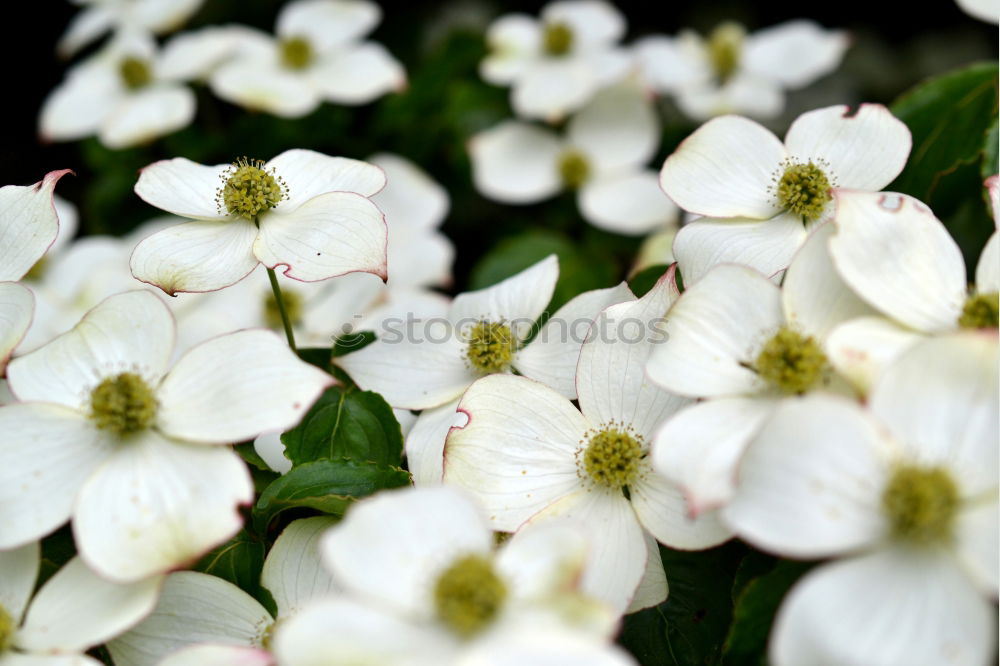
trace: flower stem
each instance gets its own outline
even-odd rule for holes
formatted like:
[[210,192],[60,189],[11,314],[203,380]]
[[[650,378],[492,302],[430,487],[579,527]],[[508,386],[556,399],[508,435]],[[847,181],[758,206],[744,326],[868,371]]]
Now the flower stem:
[[288,343],[293,352],[297,353],[297,349],[292,328],[292,324],[289,318],[280,288],[274,270],[270,268],[266,268],[268,276],[281,318]]

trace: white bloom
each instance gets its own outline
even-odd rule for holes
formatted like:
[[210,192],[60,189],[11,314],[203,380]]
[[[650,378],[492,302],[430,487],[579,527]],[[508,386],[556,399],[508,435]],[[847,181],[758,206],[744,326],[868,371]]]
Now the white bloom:
[[650,379],[670,391],[692,398],[708,398],[679,412],[658,431],[653,448],[653,467],[686,490],[693,512],[719,507],[731,497],[735,480],[734,469],[747,443],[780,403],[813,391],[832,391],[851,395],[850,385],[832,370],[827,349],[829,332],[839,323],[872,312],[850,291],[836,273],[826,246],[835,229],[828,223],[817,227],[789,266],[781,289],[761,274],[741,265],[719,265],[686,290],[666,318],[667,341],[653,350],[647,369]]
[[756,117],[774,117],[785,107],[783,90],[801,88],[833,70],[839,63],[849,43],[847,34],[841,31],[827,31],[810,20],[794,20],[748,35],[742,25],[730,22],[718,25],[706,40],[692,31],[682,31],[677,37],[651,36],[639,41],[634,48],[642,77],[654,90],[675,95],[678,105],[685,114],[699,120],[728,113],[744,113]]
[[35,301],[31,291],[27,288],[15,282],[0,282],[0,374],[2,374],[13,351],[22,341],[31,324],[35,308]]
[[629,56],[617,44],[624,35],[626,27],[623,16],[610,4],[601,0],[563,0],[548,4],[542,10],[539,21],[525,14],[508,14],[497,19],[490,27],[486,37],[491,53],[480,64],[480,74],[489,83],[512,86],[511,103],[517,115],[527,118],[557,121],[586,104],[598,90],[623,78],[627,74],[631,64]]
[[995,332],[968,332],[923,341],[890,366],[876,384],[866,413],[856,405],[832,397],[814,396],[782,406],[748,449],[740,465],[738,493],[724,510],[724,518],[743,539],[767,551],[798,558],[844,558],[818,567],[797,583],[779,610],[770,643],[770,661],[778,666],[809,664],[853,664],[875,666],[950,664],[976,666],[987,663],[996,650],[996,599],[998,572],[998,346]]
[[846,106],[827,107],[802,114],[791,126],[783,143],[763,126],[740,116],[726,116],[709,121],[685,140],[664,164],[659,178],[664,191],[681,209],[707,217],[684,226],[675,238],[674,249],[685,283],[691,285],[713,266],[723,262],[744,263],[769,276],[784,269],[812,226],[827,219],[834,210],[830,190],[839,187],[877,192],[900,174],[911,148],[910,130],[881,105],[864,104],[852,115]]
[[645,168],[659,146],[659,129],[655,111],[643,92],[631,85],[621,85],[601,92],[569,122],[564,139],[551,130],[515,121],[506,121],[473,137],[469,144],[474,183],[480,192],[491,199],[514,204],[534,203],[554,196],[565,188],[577,190],[577,205],[583,217],[599,228],[626,234],[641,234],[677,223],[678,210],[660,189],[655,172]]
[[405,85],[405,74],[401,66],[382,45],[369,41],[361,41],[381,20],[380,6],[366,0],[299,0],[286,5],[277,18],[276,39],[263,33],[245,36],[234,58],[214,72],[210,79],[211,88],[219,97],[240,105],[285,117],[301,117],[313,111],[323,100],[344,104],[364,104]]
[[36,541],[18,548],[0,551],[0,663],[4,666],[18,666],[22,664],[44,664],[48,666],[97,666],[101,663],[84,655],[87,650],[127,630],[151,611],[159,594],[164,577],[156,576],[129,583],[118,583],[105,580],[89,570],[78,556],[71,559],[32,596],[41,563],[40,546]]
[[457,409],[468,416],[468,425],[451,430],[445,449],[445,482],[466,488],[483,502],[495,530],[514,531],[524,525],[566,519],[589,535],[590,553],[582,584],[584,592],[610,603],[619,613],[628,609],[648,565],[662,572],[657,593],[646,592],[650,604],[660,603],[668,594],[657,550],[648,548],[646,532],[671,547],[695,549],[716,545],[730,537],[711,512],[692,519],[679,488],[653,470],[648,459],[649,442],[658,425],[688,402],[647,382],[643,368],[651,350],[662,341],[662,316],[678,296],[671,269],[643,299],[610,306],[598,316],[581,351],[576,380],[580,409],[554,390],[526,378],[498,374],[479,380],[467,390]]
[[60,224],[54,204],[54,189],[57,182],[71,170],[50,171],[43,180],[31,186],[18,186],[8,185],[0,188],[0,255],[0,281],[15,281],[19,280],[37,263],[56,240],[59,233]]
[[218,26],[214,25],[176,35],[165,43],[158,60],[158,73],[163,79],[175,81],[207,81],[218,68],[234,56],[247,41],[257,39],[259,35],[255,29],[240,25],[235,24]]
[[310,283],[354,271],[370,272],[386,279],[386,224],[377,206],[367,199],[385,186],[384,172],[365,162],[321,154],[296,148],[282,153],[268,162],[242,159],[231,165],[204,166],[183,158],[155,162],[142,170],[134,191],[149,204],[193,221],[164,230],[145,239],[135,249],[130,262],[133,275],[172,294],[179,291],[210,291],[224,288],[246,277],[260,262],[271,269],[283,264],[285,276]]
[[196,103],[194,93],[185,86],[164,79],[159,71],[159,57],[156,44],[147,33],[128,31],[120,34],[98,53],[71,69],[64,80],[45,100],[40,114],[40,132],[44,139],[52,141],[72,141],[96,134],[105,146],[116,149],[138,145],[187,126],[194,119]]
[[253,486],[241,458],[223,445],[249,439],[264,431],[291,428],[332,378],[298,360],[274,333],[252,329],[213,339],[187,352],[168,374],[167,368],[174,344],[174,321],[167,306],[153,293],[137,291],[113,296],[89,312],[74,329],[33,352],[12,361],[6,371],[11,390],[21,402],[0,407],[0,422],[6,441],[0,452],[0,548],[15,547],[52,532],[72,516],[76,545],[83,559],[100,575],[127,582],[182,565],[234,534],[243,522],[235,507],[253,500]]
[[86,45],[110,31],[137,29],[159,34],[176,29],[201,7],[205,0],[73,0],[73,2],[87,7],[73,18],[57,45],[58,52],[66,58]]
[[962,10],[971,16],[979,20],[995,24],[1000,22],[1000,3],[995,0],[955,0]]

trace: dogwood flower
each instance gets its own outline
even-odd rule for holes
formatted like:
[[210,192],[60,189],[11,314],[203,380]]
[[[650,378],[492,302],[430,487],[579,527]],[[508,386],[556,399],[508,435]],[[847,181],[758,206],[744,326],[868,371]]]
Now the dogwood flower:
[[27,288],[15,282],[0,282],[0,375],[2,375],[13,351],[23,339],[31,324],[35,307],[32,292]]
[[277,18],[276,39],[264,33],[255,33],[245,37],[233,59],[216,70],[209,79],[212,90],[221,98],[240,105],[284,117],[301,117],[316,109],[323,100],[344,104],[364,104],[405,85],[405,74],[402,67],[384,47],[372,41],[359,41],[376,26],[382,17],[379,5],[365,0],[299,0],[286,5]]
[[812,227],[829,218],[833,210],[831,189],[840,187],[878,192],[903,169],[912,144],[909,129],[881,105],[864,104],[851,116],[847,106],[834,106],[807,112],[793,122],[783,143],[761,125],[739,116],[725,116],[709,121],[686,139],[664,164],[659,179],[666,194],[682,209],[705,217],[685,225],[677,234],[673,249],[686,284],[692,284],[716,264],[728,262],[746,264],[769,276],[784,270]]
[[995,0],[955,0],[959,7],[967,14],[979,20],[995,24],[1000,22],[1000,4]]
[[624,234],[641,234],[677,223],[678,210],[660,189],[655,172],[644,167],[659,146],[659,129],[654,108],[637,87],[624,85],[604,90],[568,122],[565,139],[547,129],[515,121],[506,121],[473,137],[469,144],[474,183],[481,193],[494,200],[518,204],[534,203],[554,196],[564,189],[576,190],[577,205],[583,217],[597,227]]
[[[901,194],[836,191],[834,196],[837,207],[834,222],[838,232],[830,239],[830,253],[843,280],[865,301],[876,309],[872,316],[845,323],[831,333],[831,361],[863,389],[869,388],[887,363],[924,336],[946,334],[962,329],[997,329],[1000,285],[1000,241],[995,230],[984,248],[976,268],[976,283],[970,287],[966,285],[966,267],[961,251],[943,224],[918,200]],[[995,175],[987,183],[994,205],[994,219],[996,223],[998,183]]]
[[924,340],[893,363],[876,383],[866,412],[855,404],[827,396],[813,396],[781,406],[748,449],[739,466],[739,490],[724,511],[724,518],[744,540],[764,550],[795,558],[843,558],[815,568],[794,586],[779,610],[770,641],[770,661],[778,666],[823,663],[881,665],[946,663],[972,666],[987,663],[996,650],[998,557],[998,361],[996,332],[978,331]]
[[651,559],[661,572],[660,591],[649,600],[655,605],[668,596],[657,549],[648,549],[646,531],[665,545],[686,549],[708,548],[730,538],[712,512],[690,519],[687,504],[678,487],[652,469],[648,459],[649,443],[658,425],[689,401],[661,390],[645,378],[644,366],[651,350],[662,341],[662,318],[678,295],[671,269],[645,297],[606,308],[594,321],[591,333],[582,348],[576,377],[579,411],[566,397],[531,379],[497,374],[479,380],[466,391],[457,409],[468,416],[468,425],[452,428],[445,449],[445,482],[465,488],[483,502],[494,530],[509,531],[548,521],[568,521],[589,535],[590,559],[583,575],[582,590],[623,613],[629,607]]
[[854,395],[851,386],[831,367],[828,336],[837,324],[872,312],[839,278],[826,246],[835,229],[828,223],[816,228],[790,264],[781,289],[757,271],[738,265],[718,265],[685,291],[666,318],[667,340],[653,350],[646,370],[651,380],[672,393],[705,400],[680,411],[657,431],[653,449],[653,465],[657,471],[683,487],[694,513],[723,506],[733,494],[735,479],[734,468],[747,444],[779,404],[815,391]]
[[185,86],[164,79],[159,72],[159,57],[157,47],[151,36],[144,32],[128,31],[119,34],[101,51],[70,70],[65,80],[49,94],[42,106],[39,127],[42,138],[49,141],[73,141],[96,134],[101,142],[109,148],[120,149],[146,142],[187,126],[194,118],[196,105],[194,93]]
[[8,185],[0,188],[0,281],[18,281],[37,263],[56,240],[59,233],[60,224],[54,204],[54,190],[56,183],[71,170],[51,171],[39,182],[31,186],[20,186]]
[[527,15],[518,13],[501,16],[490,26],[486,38],[491,53],[480,64],[480,75],[491,84],[512,86],[511,103],[518,116],[555,122],[586,104],[597,91],[622,79],[628,72],[631,63],[628,54],[617,45],[626,30],[624,17],[610,4],[601,0],[563,0],[550,3],[543,8],[539,20]]
[[140,30],[160,34],[176,29],[201,7],[203,0],[73,0],[75,4],[87,7],[73,18],[57,45],[58,52],[64,57],[69,57],[88,44],[110,31],[127,30]]
[[153,609],[163,581],[163,576],[155,576],[131,583],[118,583],[105,580],[89,570],[79,557],[72,558],[33,595],[41,564],[41,548],[36,541],[17,548],[0,551],[0,665],[17,666],[24,664],[50,664],[54,666],[97,666],[101,663],[84,655],[87,650],[119,634],[135,624]]
[[745,26],[731,22],[718,25],[706,39],[687,29],[674,38],[658,35],[642,39],[633,47],[643,80],[657,92],[673,94],[681,111],[699,121],[727,113],[742,113],[761,118],[777,116],[784,108],[784,90],[801,88],[836,68],[849,44],[848,35],[842,31],[827,31],[811,20],[794,20],[747,35]]
[[[463,664],[471,651],[497,649],[526,631],[548,630],[558,635],[570,632],[584,638],[594,652],[601,652],[614,626],[610,612],[578,595],[576,580],[584,560],[585,542],[572,530],[554,528],[527,530],[496,549],[489,524],[476,505],[455,488],[438,487],[387,491],[356,503],[338,525],[330,529],[321,541],[322,556],[336,583],[344,589],[343,595],[314,603],[289,620],[278,625],[274,634],[274,651],[280,664],[303,666],[334,663]],[[537,663],[530,655],[523,663]]]
[[173,319],[167,306],[150,291],[133,291],[111,297],[89,312],[73,330],[8,364],[7,376],[11,390],[20,402],[0,407],[0,424],[6,436],[0,452],[0,548],[16,547],[48,534],[72,517],[75,542],[82,558],[97,574],[115,581],[131,581],[183,565],[234,534],[243,522],[235,507],[253,500],[253,485],[243,462],[232,450],[220,445],[249,439],[266,430],[283,430],[294,425],[332,378],[297,359],[275,334],[255,329],[211,339],[190,351],[167,373],[175,336]]
[[158,162],[143,168],[134,191],[148,203],[176,215],[195,220],[152,235],[137,245],[129,263],[136,278],[159,287],[167,293],[217,291],[242,279],[260,263],[270,268],[285,265],[284,275],[308,283],[355,271],[371,272],[386,279],[386,225],[379,208],[368,199],[386,184],[383,171],[365,162],[320,154],[309,150],[296,149],[284,152],[268,162],[243,158],[230,165],[203,166],[181,157]]
[[167,577],[155,609],[135,627],[107,644],[116,666],[155,666],[162,659],[188,646],[210,647],[240,646],[268,653],[275,627],[304,608],[311,600],[321,598],[337,590],[332,579],[321,565],[318,539],[335,521],[327,516],[295,520],[284,529],[268,553],[261,574],[261,585],[271,593],[277,609],[275,618],[250,595],[231,583],[211,575],[190,571],[172,573]]

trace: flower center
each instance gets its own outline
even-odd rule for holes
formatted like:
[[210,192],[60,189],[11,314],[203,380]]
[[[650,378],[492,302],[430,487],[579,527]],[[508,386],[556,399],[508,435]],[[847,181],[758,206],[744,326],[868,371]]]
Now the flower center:
[[224,211],[253,221],[262,212],[277,206],[279,202],[287,197],[287,187],[284,181],[271,170],[265,170],[263,161],[244,157],[231,164],[222,175],[224,185],[216,192],[216,205],[220,212]]
[[16,629],[13,618],[3,605],[0,603],[0,655],[2,655],[12,647],[14,640],[15,629]]
[[562,182],[567,188],[576,189],[583,185],[590,176],[590,165],[587,159],[581,152],[571,149],[562,153],[559,158],[558,168]]
[[[282,296],[286,312],[293,326],[301,326],[304,307],[303,299],[300,294],[290,289],[282,289]],[[273,292],[269,292],[265,298],[263,317],[267,326],[276,330],[283,330],[283,322],[278,304]]]
[[612,489],[619,489],[635,481],[639,474],[640,463],[644,456],[641,442],[630,434],[614,428],[607,428],[592,436],[583,456],[583,465],[588,476],[599,485]]
[[517,341],[509,325],[505,323],[488,322],[484,320],[476,323],[468,333],[468,344],[466,355],[473,367],[481,372],[489,374],[505,370],[510,364],[517,347]]
[[820,218],[827,204],[832,198],[830,194],[831,185],[830,181],[822,169],[811,161],[805,164],[791,164],[786,167],[777,185],[777,202],[780,207],[802,217],[806,221],[813,221]]
[[279,45],[280,59],[282,64],[287,68],[297,70],[306,68],[314,61],[314,54],[313,49],[309,41],[301,37],[291,37],[281,40]]
[[106,378],[91,392],[91,418],[95,421],[98,428],[108,430],[121,437],[133,434],[147,428],[152,422],[156,413],[157,405],[153,391],[141,376],[133,373],[125,372],[113,377]]
[[951,538],[959,506],[959,493],[953,478],[947,470],[937,467],[924,467],[912,465],[900,465],[894,471],[883,493],[882,506],[888,518],[893,537],[913,543],[924,545],[946,541]]
[[728,81],[738,68],[743,42],[747,32],[740,24],[729,22],[717,26],[710,35],[707,43],[708,56],[719,85],[724,84]]
[[804,335],[783,326],[777,333],[766,342],[752,367],[768,384],[787,394],[800,394],[806,392],[825,376],[828,367],[826,355],[813,337]]
[[564,23],[556,22],[547,24],[545,27],[542,39],[544,52],[549,55],[556,56],[564,55],[568,53],[572,47],[573,43],[573,33],[569,26]]
[[975,294],[968,296],[958,321],[959,327],[972,329],[987,328],[998,328],[998,319],[1000,319],[1000,294],[994,292],[982,294]]
[[480,632],[492,623],[500,611],[507,597],[507,588],[503,581],[496,573],[490,560],[480,555],[462,556],[442,572],[435,583],[434,598],[437,617],[444,625],[463,638],[468,638]]
[[152,73],[150,65],[146,60],[132,56],[128,56],[121,60],[119,64],[119,73],[124,84],[129,90],[136,90],[146,86],[152,81]]

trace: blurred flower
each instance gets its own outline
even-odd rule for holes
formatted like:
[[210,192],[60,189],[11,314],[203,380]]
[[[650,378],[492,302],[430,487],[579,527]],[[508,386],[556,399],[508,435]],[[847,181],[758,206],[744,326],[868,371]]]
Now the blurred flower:
[[210,78],[211,89],[221,98],[251,109],[260,110],[284,117],[299,117],[311,113],[323,100],[343,104],[364,104],[405,85],[405,74],[402,67],[381,44],[360,40],[377,25],[381,18],[380,6],[366,0],[297,0],[286,5],[277,18],[276,39],[264,33],[254,32],[243,35],[234,58],[214,72]]
[[827,31],[812,21],[797,19],[748,35],[743,25],[730,22],[719,25],[706,39],[691,31],[683,31],[677,37],[653,36],[641,39],[634,48],[642,79],[655,91],[674,95],[681,111],[698,121],[729,113],[740,113],[763,118],[777,116],[784,108],[784,90],[801,88],[836,68],[849,44],[848,35],[842,31]]
[[518,116],[556,122],[586,104],[598,90],[623,78],[629,71],[631,60],[627,53],[617,44],[625,34],[625,18],[610,4],[601,0],[563,0],[545,5],[538,20],[524,14],[509,14],[501,17],[492,24],[486,36],[490,53],[480,66],[481,76],[489,83],[512,86],[511,103]]
[[959,7],[965,12],[971,16],[979,20],[995,24],[1000,22],[1000,3],[996,0],[956,0]]
[[18,186],[8,185],[0,188],[0,281],[16,281],[24,277],[54,243],[59,235],[60,223],[54,203],[54,189],[57,182],[71,170],[50,171],[43,180],[31,186]]
[[109,31],[136,30],[161,34],[178,28],[203,5],[204,0],[71,0],[76,4],[86,6],[72,20],[57,45],[58,52],[65,57],[71,56],[80,49]]
[[23,339],[31,324],[35,307],[32,292],[26,287],[14,282],[0,282],[0,375],[2,375],[12,352]]

